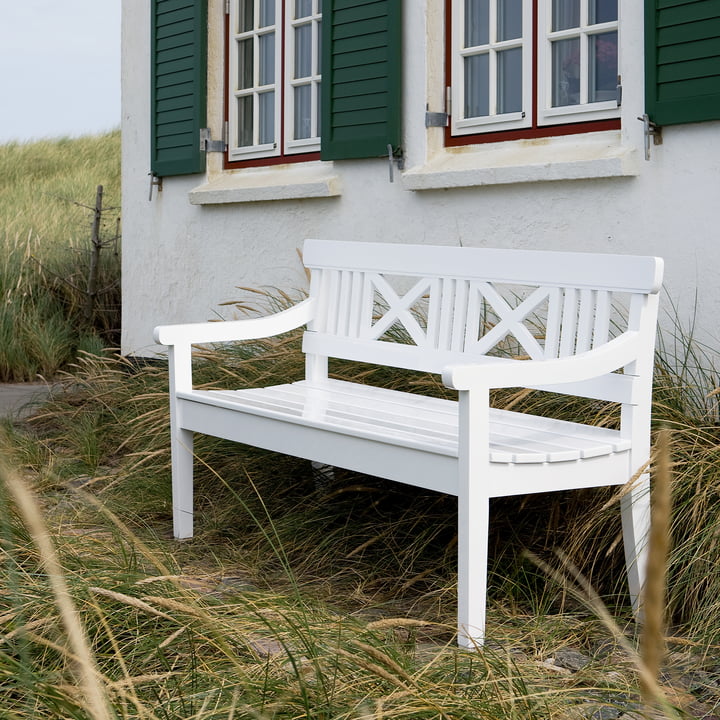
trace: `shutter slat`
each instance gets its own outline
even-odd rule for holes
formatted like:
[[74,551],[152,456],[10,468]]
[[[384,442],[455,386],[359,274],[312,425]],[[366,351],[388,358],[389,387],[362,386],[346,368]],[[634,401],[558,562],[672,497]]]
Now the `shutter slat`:
[[151,62],[152,66],[151,89],[151,169],[158,177],[203,172],[205,168],[205,154],[199,150],[199,130],[206,125],[206,72],[207,0],[154,0],[151,4],[152,22]]

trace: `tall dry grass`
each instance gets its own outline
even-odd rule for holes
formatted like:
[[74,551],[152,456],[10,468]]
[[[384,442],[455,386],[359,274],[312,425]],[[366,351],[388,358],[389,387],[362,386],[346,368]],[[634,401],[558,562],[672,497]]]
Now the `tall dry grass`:
[[120,271],[119,244],[103,253],[100,284],[103,288],[95,315],[89,322],[83,317],[84,293],[87,287],[92,212],[97,184],[103,184],[106,192],[105,238],[114,237],[118,231],[120,195],[120,134],[116,132],[107,135],[28,143],[12,143],[0,146],[0,344],[0,381],[33,380],[39,375],[51,376],[73,359],[79,350],[98,352],[115,343],[119,328],[120,306],[119,283]]
[[[55,549],[92,652],[98,677],[114,713],[121,718],[530,718],[586,719],[631,713],[630,717],[692,718],[696,701],[710,714],[720,708],[720,696],[712,687],[718,623],[713,611],[720,593],[720,578],[705,567],[704,589],[697,589],[698,561],[711,561],[720,520],[710,499],[716,490],[707,456],[716,450],[718,429],[690,412],[681,375],[659,371],[655,413],[657,428],[671,420],[672,475],[657,461],[656,470],[669,479],[673,500],[669,562],[657,566],[667,572],[668,604],[656,593],[656,621],[643,648],[626,600],[617,495],[594,491],[494,504],[492,516],[488,644],[481,654],[466,653],[454,647],[455,500],[339,470],[331,489],[316,487],[310,466],[304,462],[200,436],[197,443],[196,538],[179,544],[167,538],[171,520],[166,368],[86,355],[66,378],[67,389],[32,421],[33,432],[12,429],[8,454],[41,493]],[[18,716],[87,718],[56,601],[45,577],[43,555],[17,510],[5,517],[0,533],[8,592],[3,593],[0,634],[12,642],[0,647],[0,673]],[[199,353],[195,379],[202,386],[259,384],[303,375],[297,332],[282,337]],[[406,385],[439,393],[437,379],[337,363],[333,372],[390,386]],[[581,651],[589,661],[585,669],[562,672],[548,659],[567,646]],[[611,423],[615,408],[565,404],[565,413]],[[558,400],[526,393],[496,398],[520,409]],[[548,573],[522,556],[527,547],[546,562],[560,547],[566,560]],[[692,692],[672,673],[696,673]]]

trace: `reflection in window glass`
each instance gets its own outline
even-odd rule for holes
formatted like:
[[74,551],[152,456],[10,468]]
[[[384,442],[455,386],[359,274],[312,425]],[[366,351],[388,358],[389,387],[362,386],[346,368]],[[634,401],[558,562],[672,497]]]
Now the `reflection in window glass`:
[[267,27],[275,24],[275,0],[260,0],[260,10],[259,27]]
[[552,42],[552,106],[556,107],[580,104],[580,38],[569,39]]
[[312,14],[312,0],[296,0],[295,7],[295,18],[301,18],[306,17]]
[[238,145],[242,147],[252,146],[254,144],[253,131],[253,96],[243,96],[238,99]]
[[465,58],[465,99],[464,118],[489,116],[489,57],[486,53]]
[[498,70],[498,85],[497,110],[499,114],[522,111],[522,48],[515,48],[499,52],[497,56]]
[[465,0],[465,47],[472,47],[481,45],[485,45],[489,43],[489,0]]
[[246,32],[252,30],[254,27],[254,0],[238,0],[239,4],[238,13],[238,32]]
[[515,39],[522,37],[522,0],[498,0],[497,5],[497,41],[503,41]]
[[259,102],[259,125],[260,135],[259,140],[260,144],[267,144],[274,143],[275,139],[274,129],[275,125],[275,93],[272,91],[263,93],[258,96]]
[[250,37],[249,39],[238,41],[238,89],[245,89],[253,87],[254,83],[253,78],[254,74],[253,53],[253,41]]
[[616,21],[618,20],[618,4],[617,0],[590,0],[588,14],[588,24],[597,24]]
[[579,27],[580,23],[580,0],[553,0],[552,9],[552,31],[559,31]]
[[295,52],[294,75],[294,79],[306,77],[312,75],[312,26],[308,23],[299,26],[295,28]]
[[273,32],[259,36],[259,60],[260,64],[259,81],[259,85],[267,85],[275,83],[275,33]]
[[312,137],[311,116],[311,108],[312,94],[310,85],[304,85],[294,88],[294,139],[304,139]]
[[618,72],[617,49],[617,31],[589,36],[589,102],[599,102],[617,99],[617,80]]

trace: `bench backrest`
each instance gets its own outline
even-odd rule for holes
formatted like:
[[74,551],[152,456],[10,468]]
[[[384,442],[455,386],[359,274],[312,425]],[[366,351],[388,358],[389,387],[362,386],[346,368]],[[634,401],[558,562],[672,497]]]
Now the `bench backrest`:
[[[565,357],[596,348],[629,329],[646,333],[651,374],[658,294],[661,285],[663,264],[660,258],[617,255],[333,241],[306,240],[303,252],[304,264],[312,271],[310,294],[319,302],[315,319],[304,336],[304,352],[320,357],[333,357],[438,373],[448,364],[493,355],[541,359]],[[629,393],[619,374],[616,385],[604,383],[599,391],[596,383],[569,389],[570,393],[626,402]]]

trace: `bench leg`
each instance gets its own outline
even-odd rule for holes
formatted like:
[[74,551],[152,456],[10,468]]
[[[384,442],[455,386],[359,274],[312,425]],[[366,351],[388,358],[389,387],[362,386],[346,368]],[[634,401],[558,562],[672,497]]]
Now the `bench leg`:
[[624,496],[621,501],[621,509],[623,536],[629,588],[633,611],[639,616],[641,604],[641,593],[645,580],[647,560],[647,545],[650,528],[650,487],[649,474],[641,477],[629,493]]
[[458,503],[458,645],[470,649],[475,649],[483,645],[485,633],[489,516],[489,501],[487,497],[464,498],[460,497]]
[[193,432],[183,429],[177,429],[173,431],[171,443],[172,471],[173,532],[176,539],[191,538],[193,534]]

